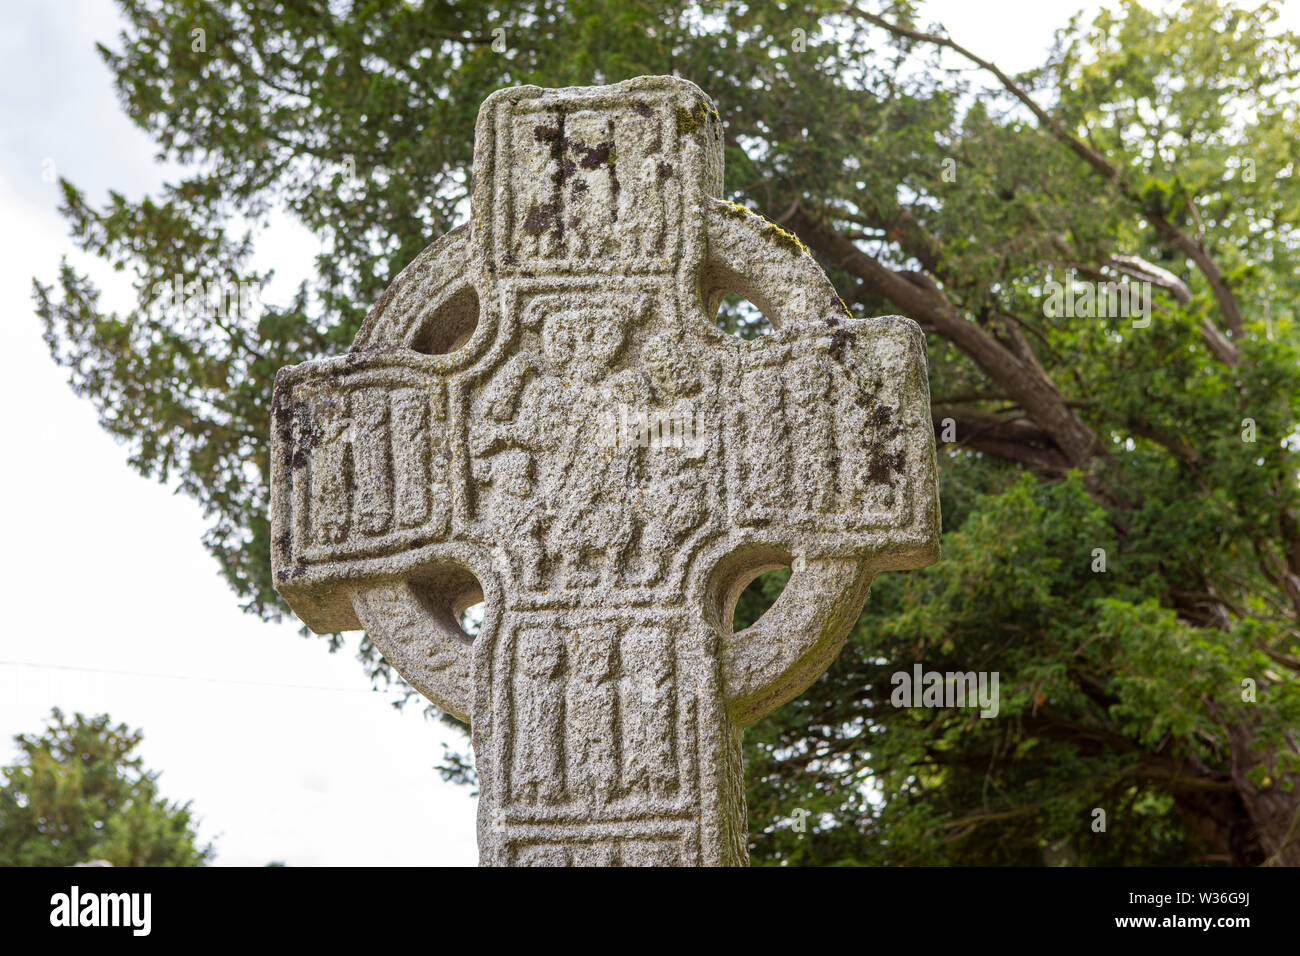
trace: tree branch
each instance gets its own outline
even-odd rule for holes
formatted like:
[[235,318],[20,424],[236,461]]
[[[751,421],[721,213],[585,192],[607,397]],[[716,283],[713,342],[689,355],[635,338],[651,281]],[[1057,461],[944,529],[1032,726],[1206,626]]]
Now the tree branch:
[[929,277],[921,274],[896,272],[865,253],[825,224],[815,219],[801,207],[791,216],[790,224],[803,241],[830,262],[856,276],[921,324],[931,326],[970,357],[1050,436],[1071,467],[1080,465],[1102,450],[1094,433],[1075,416],[1053,384],[976,324],[965,319],[952,306]]
[[1103,178],[1114,185],[1140,212],[1164,242],[1188,256],[1196,265],[1209,284],[1221,311],[1225,325],[1233,337],[1239,338],[1245,335],[1241,309],[1215,262],[1205,249],[1166,218],[1144,208],[1140,199],[1124,181],[1120,170],[1095,149],[1073,135],[1036,103],[1030,95],[994,64],[978,56],[949,38],[912,29],[891,23],[881,16],[869,13],[851,2],[845,5],[845,11],[896,36],[927,43],[951,50],[989,73],[1036,117],[1046,130]]

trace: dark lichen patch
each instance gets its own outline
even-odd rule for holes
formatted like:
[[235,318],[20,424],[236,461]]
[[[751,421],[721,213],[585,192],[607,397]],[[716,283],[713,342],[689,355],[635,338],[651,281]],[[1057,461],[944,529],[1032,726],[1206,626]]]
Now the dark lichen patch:
[[901,449],[893,452],[874,455],[868,467],[868,476],[871,481],[879,483],[889,483],[894,476],[902,474],[905,466],[905,454]]
[[536,236],[548,230],[555,230],[558,234],[562,233],[563,227],[559,214],[559,203],[555,202],[533,204],[528,211],[523,224],[523,231],[530,236]]
[[671,178],[673,174],[673,167],[670,163],[664,162],[660,162],[657,167],[658,177],[662,180]]
[[[837,362],[843,362],[847,348],[851,340],[851,336],[843,329],[837,328],[831,333],[828,354]],[[838,326],[838,320],[827,319],[828,326],[833,322]]]
[[612,142],[604,141],[592,146],[580,143],[573,143],[573,150],[580,155],[579,164],[583,170],[593,170],[610,162],[612,155]]
[[878,404],[874,410],[871,417],[871,424],[876,427],[883,427],[891,422],[894,412],[893,407],[885,404]]
[[780,247],[799,255],[810,254],[806,246],[794,235],[783,229],[774,223],[767,222],[760,234]]
[[637,101],[632,106],[632,110],[642,117],[649,117],[653,115],[654,111],[648,104],[643,101]]
[[568,143],[565,133],[565,114],[560,113],[555,126],[541,125],[534,127],[534,137],[537,142],[548,145],[548,152],[551,160],[557,165],[551,177],[558,188],[575,172],[576,167],[572,160],[565,155]]
[[[286,449],[292,449],[288,454],[288,462],[291,469],[298,470],[308,466],[311,451],[317,447],[324,441],[325,435],[323,430],[313,417],[310,405],[306,402],[286,403],[282,414],[277,414],[277,427],[280,439]],[[339,376],[338,372],[334,372],[328,377],[337,380]],[[335,406],[334,400],[327,403]]]
[[588,191],[589,187],[585,180],[575,180],[571,188],[572,193],[575,197]]
[[290,390],[289,386],[280,384],[280,377],[283,370],[277,374],[276,386],[273,392],[272,411],[272,421],[276,437],[283,447],[288,448],[292,443],[293,436],[292,425],[296,409],[287,397]]
[[534,126],[534,138],[539,143],[554,145],[557,140],[561,139],[563,134],[561,125],[552,126],[540,125]]

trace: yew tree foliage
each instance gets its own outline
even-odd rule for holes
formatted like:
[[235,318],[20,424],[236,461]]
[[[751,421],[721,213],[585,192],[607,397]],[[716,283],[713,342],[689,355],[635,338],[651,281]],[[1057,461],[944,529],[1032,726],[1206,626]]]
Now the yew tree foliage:
[[[154,197],[89,197],[65,181],[63,210],[79,247],[134,275],[140,301],[126,314],[106,312],[92,283],[69,263],[34,295],[52,353],[144,474],[179,484],[211,518],[207,544],[245,608],[268,619],[286,612],[270,585],[266,442],[272,378],[279,366],[344,351],[377,294],[421,249],[464,217],[477,104],[496,87],[582,85],[675,71],[714,95],[727,128],[727,196],[767,213],[808,244],[856,315],[907,314],[926,330],[941,475],[945,559],[925,572],[881,575],[841,658],[809,692],[746,734],[754,861],[802,863],[1300,863],[1300,552],[1297,179],[1297,39],[1275,25],[1276,6],[1189,0],[1171,13],[1120,0],[1094,20],[1065,23],[1039,69],[1010,77],[901,3],[673,4],[648,0],[468,3],[122,0],[127,32],[100,51],[114,74],[124,110],[190,173]],[[288,211],[321,239],[316,275],[291,300],[269,303],[258,316],[188,321],[157,306],[151,289],[173,277],[263,282],[250,257],[271,211]],[[999,672],[1001,712],[892,708],[890,675],[921,662],[926,670]],[[1047,314],[1048,281],[1151,281],[1152,321]],[[362,659],[376,677],[388,671],[366,643]],[[755,612],[765,581],[744,599],[740,616]],[[1093,831],[1094,809],[1106,810],[1107,831]]]
[[170,802],[158,795],[157,773],[146,770],[136,750],[144,735],[121,724],[114,726],[107,715],[87,717],[77,713],[70,720],[55,708],[44,734],[15,736],[21,757],[14,765],[0,769],[0,866],[69,866],[101,859],[117,866],[197,866],[207,864],[213,853],[211,845],[198,846],[190,805]]

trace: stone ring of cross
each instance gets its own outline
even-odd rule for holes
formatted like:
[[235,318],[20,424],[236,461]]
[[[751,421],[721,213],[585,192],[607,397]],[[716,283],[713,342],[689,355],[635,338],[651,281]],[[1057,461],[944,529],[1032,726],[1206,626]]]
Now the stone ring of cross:
[[[837,656],[878,571],[923,567],[938,557],[939,514],[924,335],[905,317],[853,319],[816,261],[794,235],[722,196],[723,129],[713,103],[697,86],[675,77],[644,77],[607,87],[499,90],[483,103],[477,120],[470,222],[437,239],[397,276],[368,314],[349,353],[280,370],[272,404],[272,550],[275,586],[309,628],[325,634],[363,627],[388,662],[431,702],[470,725],[478,779],[480,858],[487,865],[743,865],[748,857],[741,735],[743,728],[804,691]],[[732,632],[737,597],[756,576],[782,566],[792,570],[781,596],[752,627]],[[773,333],[748,341],[719,329],[714,319],[728,294],[746,298],[771,321]],[[461,612],[481,600],[484,620],[473,638],[461,625]]]

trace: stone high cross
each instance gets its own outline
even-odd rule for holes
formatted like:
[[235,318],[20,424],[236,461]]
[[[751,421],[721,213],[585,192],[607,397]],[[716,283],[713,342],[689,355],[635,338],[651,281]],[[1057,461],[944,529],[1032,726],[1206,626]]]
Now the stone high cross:
[[[807,689],[837,655],[879,570],[918,568],[937,560],[940,521],[923,335],[904,317],[854,320],[800,241],[756,214],[722,199],[723,130],[710,100],[693,84],[673,77],[644,77],[609,87],[500,90],[484,101],[477,121],[470,222],[432,243],[398,276],[370,311],[348,355],[282,369],[274,390],[272,459],[273,562],[275,586],[311,629],[324,633],[363,628],[398,673],[436,705],[470,724],[480,788],[479,841],[482,864],[738,865],[748,861],[741,729]],[[733,634],[730,618],[738,595],[756,575],[777,567],[793,568],[786,590],[755,625]],[[711,321],[730,292],[763,310],[777,331],[753,342],[729,336]],[[483,600],[484,621],[473,639],[459,625],[461,611]]]

